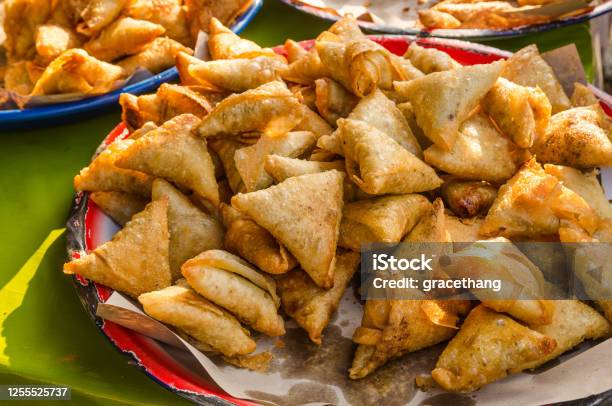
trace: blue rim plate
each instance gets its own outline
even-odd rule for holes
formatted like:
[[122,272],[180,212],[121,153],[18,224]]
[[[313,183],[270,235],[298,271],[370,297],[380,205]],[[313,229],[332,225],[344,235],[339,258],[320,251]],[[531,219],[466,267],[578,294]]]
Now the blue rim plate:
[[[434,37],[464,39],[500,39],[538,33],[580,23],[600,16],[608,13],[612,11],[612,1],[607,0],[604,3],[597,6],[591,11],[584,14],[555,21],[545,23],[529,25],[504,30],[482,29],[437,29],[429,31],[423,29],[413,28],[404,29],[388,25],[359,21],[360,26],[366,29],[374,32],[407,35],[414,35],[420,37]],[[337,14],[300,3],[295,0],[280,0],[284,3],[303,12],[331,21],[336,21],[340,18]]]
[[[29,108],[22,110],[15,109],[11,110],[0,110],[0,130],[23,128],[48,124],[55,124],[88,113],[93,113],[115,105],[118,101],[120,94],[126,92],[134,94],[140,94],[152,91],[165,82],[178,81],[178,71],[173,67],[142,81],[127,86],[106,94],[77,101]],[[249,8],[238,17],[231,29],[237,33],[242,32],[260,10],[263,4],[263,0],[254,0]]]

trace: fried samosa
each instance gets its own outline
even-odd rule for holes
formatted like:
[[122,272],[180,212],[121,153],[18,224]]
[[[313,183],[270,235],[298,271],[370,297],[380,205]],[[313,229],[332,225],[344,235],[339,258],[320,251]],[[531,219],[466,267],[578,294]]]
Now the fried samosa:
[[321,344],[323,331],[330,321],[332,316],[338,307],[341,299],[347,287],[358,268],[360,260],[359,254],[355,252],[337,252],[336,259],[333,287],[327,291],[317,286],[303,270],[297,269],[285,274],[276,281],[283,309],[308,333],[311,341],[317,344]]
[[609,322],[596,311],[587,305],[577,300],[554,300],[555,309],[555,313],[550,324],[534,326],[532,328],[542,334],[555,340],[557,344],[553,351],[544,357],[534,361],[527,368],[534,368],[550,360],[555,358],[584,341],[588,339],[608,338],[612,333],[612,328]]
[[186,46],[192,47],[194,43],[191,38],[187,24],[186,17],[185,8],[182,0],[131,0],[125,9],[125,14],[136,19],[145,20],[162,25],[165,29],[168,37]]
[[447,150],[440,144],[434,144],[423,153],[425,162],[443,171],[464,179],[486,181],[497,184],[502,183],[514,175],[526,157],[525,152],[519,149],[509,140],[499,133],[489,117],[481,113],[477,113],[465,121],[460,127],[453,146]]
[[222,250],[208,250],[186,262],[181,269],[182,273],[191,287],[202,296],[229,311],[242,321],[256,330],[270,336],[279,336],[285,333],[283,318],[276,312],[281,302],[276,295],[276,286],[274,280],[255,271],[245,261],[234,255]]
[[89,253],[64,265],[64,272],[68,274],[76,274],[137,298],[140,294],[157,290],[170,286],[172,282],[169,261],[169,238],[167,213],[168,203],[165,199],[148,204],[144,211],[137,214],[109,241],[99,246]]
[[338,245],[359,253],[363,244],[374,243],[397,243],[412,229],[431,206],[428,200],[423,196],[416,194],[406,194],[373,198],[349,203],[344,206]]
[[189,65],[201,63],[201,60],[192,56],[191,54],[183,52],[178,52],[175,56],[175,64],[179,75],[180,83],[184,86],[188,86],[199,85],[199,81],[190,75],[189,71]]
[[161,127],[148,133],[136,140],[123,151],[116,161],[116,165],[122,168],[136,170],[169,180],[181,187],[194,192],[197,197],[208,202],[215,207],[219,205],[219,195],[213,162],[207,150],[206,141],[195,136],[191,132],[201,121],[193,115],[185,114],[176,118],[172,130]]
[[529,45],[513,54],[506,62],[502,71],[501,76],[519,85],[530,87],[539,87],[546,95],[551,105],[553,114],[570,108],[571,104],[561,85],[555,75],[552,69],[541,56],[536,45]]
[[[433,242],[448,243],[452,242],[451,237],[446,225],[446,217],[444,213],[444,206],[442,200],[438,198],[431,205],[426,208],[426,211],[409,233],[405,236],[402,242],[410,243],[427,242]],[[447,247],[439,247],[445,249]]]
[[434,170],[382,132],[364,122],[347,119],[342,119],[338,121],[340,137],[346,162],[347,173],[352,181],[356,183],[363,191],[370,194],[409,193],[421,192],[434,189],[441,185],[442,181],[436,174]]
[[208,31],[209,35],[208,45],[208,49],[213,60],[222,60],[240,58],[249,58],[263,55],[276,56],[273,50],[269,49],[263,49],[254,42],[240,37],[226,27],[216,18],[211,18]]
[[295,158],[300,156],[308,152],[315,146],[316,139],[313,133],[305,131],[296,131],[277,136],[271,136],[267,134],[262,135],[254,145],[236,150],[234,157],[236,167],[245,185],[247,193],[262,189],[272,184],[273,180],[267,173],[264,168],[265,159],[268,155],[273,154]]
[[121,17],[103,29],[99,35],[85,44],[84,49],[93,56],[101,60],[110,62],[124,56],[134,54],[139,52],[148,44],[158,37],[165,33],[165,29],[161,25],[142,20],[137,20],[130,17]]
[[476,279],[489,280],[500,280],[502,285],[498,292],[491,289],[470,289],[473,295],[483,302],[482,304],[498,312],[504,312],[519,320],[531,325],[538,325],[549,324],[552,320],[555,309],[553,301],[543,299],[548,295],[547,286],[544,276],[538,267],[534,264],[515,246],[508,240],[504,238],[478,241],[446,257],[441,270],[451,278],[458,279],[469,277]]
[[143,294],[138,297],[145,313],[155,319],[173,326],[197,340],[199,344],[197,348],[206,349],[212,352],[219,352],[226,356],[246,355],[256,350],[256,343],[249,336],[249,332],[241,326],[234,316],[200,296],[185,283],[181,281],[176,285],[160,290]]
[[578,224],[590,233],[594,232],[600,222],[599,216],[581,196],[564,186],[553,176],[548,174],[533,159],[524,164],[523,168],[499,190],[498,196],[491,207],[483,225],[482,233],[486,235],[495,235],[500,234],[507,237],[535,237],[556,234],[559,226],[559,219],[569,220]]
[[31,95],[46,95],[68,93],[77,93],[100,94],[105,93],[113,89],[118,81],[125,77],[125,73],[121,67],[100,61],[89,55],[83,49],[71,49],[64,52],[48,65],[34,86]]
[[280,56],[261,56],[250,59],[242,58],[238,59],[220,60],[208,61],[190,65],[188,69],[191,76],[197,79],[202,86],[209,87],[213,89],[223,89],[234,92],[242,92],[259,86],[266,83],[280,80],[282,71],[288,66]]
[[104,28],[113,22],[127,4],[129,0],[90,0],[81,15],[83,21],[77,26],[77,31],[82,34],[92,37],[98,33]]
[[324,135],[331,134],[333,130],[331,126],[318,114],[305,105],[302,105],[301,107],[303,115],[302,119],[296,126],[293,130],[296,131],[307,131],[311,132],[316,135],[317,139]]
[[517,85],[503,78],[499,78],[496,83],[483,100],[482,105],[485,112],[491,116],[502,132],[512,139],[515,144],[521,148],[530,148],[539,139],[544,137],[551,114],[551,106],[545,93],[537,87],[533,88]]
[[170,265],[174,281],[181,277],[181,266],[189,259],[206,250],[223,248],[224,229],[218,220],[197,208],[186,196],[165,180],[158,178],[153,183],[152,195],[153,201],[167,199],[168,203],[168,221],[170,236]]
[[264,272],[271,274],[282,274],[287,272],[297,266],[297,261],[287,250],[284,246],[277,241],[268,231],[229,205],[221,204],[221,212],[226,231],[224,242],[224,247],[229,251],[239,255],[255,265]]
[[288,38],[285,42],[283,47],[287,55],[287,60],[289,64],[304,57],[309,52],[297,42]]
[[330,289],[333,285],[333,273],[338,236],[343,204],[343,184],[344,174],[334,170],[320,173],[303,175],[290,178],[279,184],[266,189],[245,194],[238,194],[232,198],[232,205],[266,229],[293,254],[303,268],[318,286]]
[[531,366],[535,362],[546,359],[555,349],[557,345],[555,339],[539,333],[520,324],[509,317],[488,309],[484,305],[479,305],[471,311],[457,334],[450,342],[440,356],[432,373],[433,378],[443,389],[454,392],[470,392],[476,390],[489,383],[503,378],[509,374],[517,373]]
[[173,118],[182,114],[192,114],[198,117],[203,117],[213,110],[213,105],[205,95],[200,93],[194,89],[189,87],[165,83],[160,86],[155,94],[137,96],[123,92],[120,97],[119,102],[122,107],[122,119],[131,130],[138,128],[144,125],[147,121],[151,121],[158,125],[164,125]]
[[145,198],[150,198],[151,192],[153,177],[138,171],[120,168],[114,164],[121,153],[132,145],[134,141],[130,140],[117,140],[112,143],[93,160],[88,167],[83,168],[80,172],[74,179],[74,188],[78,191],[118,191],[135,194]]
[[476,217],[472,218],[460,218],[446,214],[445,225],[451,238],[454,243],[471,243],[483,239],[483,236],[480,235],[480,230],[483,220],[484,219]]
[[317,51],[316,47],[313,47],[305,54],[298,59],[292,61],[282,75],[286,81],[307,85],[313,84],[315,80],[325,77],[327,73]]
[[82,40],[77,36],[75,32],[68,28],[56,25],[46,24],[38,27],[36,35],[36,50],[37,54],[36,61],[45,66],[65,51],[69,49],[78,47]]
[[464,181],[452,178],[446,179],[441,189],[441,195],[446,205],[453,213],[462,218],[470,218],[479,215],[485,215],[495,199],[497,195],[497,188],[486,182],[478,181]]
[[294,128],[303,119],[303,112],[300,102],[289,90],[283,82],[277,81],[263,84],[257,88],[245,91],[244,93],[231,95],[218,104],[214,110],[204,118],[196,132],[202,137],[221,135],[237,135],[241,133],[257,131],[265,132],[274,135],[283,134]]
[[145,207],[147,203],[147,200],[141,196],[135,194],[116,191],[100,191],[98,192],[91,192],[90,197],[102,211],[110,217],[117,223],[123,226],[137,213],[141,212]]
[[428,29],[453,29],[460,28],[461,22],[451,14],[433,9],[426,9],[424,10],[420,10],[417,12],[419,17],[419,21]]
[[344,171],[344,161],[322,162],[305,160],[292,158],[272,154],[265,157],[264,168],[267,173],[273,178],[276,183],[280,183],[291,177],[308,174],[318,173],[334,169],[340,171]]
[[580,168],[591,168],[601,166],[608,166],[612,164],[612,121],[598,104],[586,107],[579,107],[560,112],[552,116],[545,137],[545,141],[531,149],[541,163],[550,163]]
[[396,358],[404,354],[426,348],[450,339],[457,331],[456,324],[460,315],[465,314],[469,311],[470,301],[397,300],[368,300],[365,305],[361,326],[356,329],[353,336],[353,341],[358,345],[349,374],[350,378],[355,379],[363,378],[391,359]]
[[326,78],[322,78],[315,81],[315,88],[316,96],[315,103],[318,111],[327,122],[334,126],[339,118],[346,118],[351,112],[357,104],[358,98],[349,92],[341,85],[332,79]]
[[186,47],[179,42],[167,37],[157,37],[143,50],[118,62],[117,65],[123,68],[127,74],[131,74],[139,68],[145,69],[154,74],[158,73],[175,65],[175,57],[180,51],[188,54],[192,53],[191,49]]
[[582,197],[598,214],[601,218],[612,218],[612,208],[597,177],[597,172],[594,170],[590,172],[584,173],[577,169],[565,166],[547,164],[543,166],[546,173],[555,176],[558,180],[562,182],[564,186],[572,190]]
[[348,43],[325,41],[316,41],[316,49],[327,76],[339,82],[357,96],[363,97],[369,94],[377,88],[391,89],[393,80],[403,80],[388,50],[376,43],[366,38],[361,38]]
[[416,42],[412,42],[404,55],[415,67],[426,74],[437,72],[446,71],[461,67],[462,66],[446,53],[434,48],[426,48],[421,46]]
[[495,83],[502,69],[502,62],[496,62],[490,64],[467,66],[441,72],[436,72],[408,82],[398,82],[394,84],[396,91],[409,100],[414,110],[416,121],[428,138],[440,147],[449,150],[453,145],[458,133],[460,126]]
[[38,26],[45,23],[49,19],[52,5],[50,1],[46,0],[7,0],[2,4],[3,10],[3,24],[5,39],[3,43],[8,59],[13,61],[30,60],[35,56],[35,49],[36,31]]

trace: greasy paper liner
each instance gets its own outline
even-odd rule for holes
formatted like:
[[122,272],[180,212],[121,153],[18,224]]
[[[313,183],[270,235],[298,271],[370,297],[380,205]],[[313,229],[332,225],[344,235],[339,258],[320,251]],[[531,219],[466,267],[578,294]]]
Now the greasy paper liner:
[[425,0],[422,5],[416,0],[408,2],[399,2],[394,0],[369,2],[358,0],[345,1],[335,0],[326,1],[322,0],[280,0],[283,2],[303,12],[332,21],[338,20],[342,15],[350,12],[358,17],[364,14],[370,6],[380,10],[386,18],[368,16],[366,20],[358,21],[363,28],[376,32],[385,33],[416,35],[422,37],[434,36],[432,37],[465,39],[474,38],[504,38],[538,33],[584,22],[608,13],[612,11],[612,1],[602,1],[590,11],[544,23],[527,25],[508,29],[437,29],[429,30],[416,26],[418,18],[415,12],[419,9],[425,9],[438,2],[433,0]]
[[[201,404],[252,404],[248,399],[267,404],[379,404],[392,405],[419,404],[454,405],[461,404],[494,405],[539,405],[590,397],[586,404],[593,404],[610,395],[612,386],[612,340],[586,343],[534,371],[518,374],[489,385],[473,394],[451,394],[435,389],[424,392],[416,388],[413,378],[430,372],[444,344],[406,355],[389,363],[364,379],[357,381],[349,380],[347,372],[355,350],[351,338],[354,329],[361,323],[362,307],[355,284],[346,291],[338,311],[325,331],[321,347],[310,343],[305,333],[291,321],[287,321],[287,334],[279,339],[256,334],[257,352],[269,350],[274,356],[267,374],[232,367],[216,357],[208,357],[187,343],[164,325],[148,318],[132,300],[103,286],[88,282],[74,275],[76,289],[87,311],[102,331],[118,349],[127,354],[152,378],[179,395]],[[69,259],[81,255],[109,239],[119,228],[90,201],[87,193],[78,193],[75,199],[67,225]],[[469,55],[460,56],[461,50],[468,49],[473,57],[498,59],[508,54],[489,48],[455,41],[425,40],[427,44],[444,49],[461,61],[468,62]],[[373,38],[390,49],[401,53],[411,39],[399,37],[377,37]],[[128,133],[124,125],[120,123],[99,147],[97,154],[117,137],[125,137]],[[96,312],[103,314],[106,320],[96,316]]]

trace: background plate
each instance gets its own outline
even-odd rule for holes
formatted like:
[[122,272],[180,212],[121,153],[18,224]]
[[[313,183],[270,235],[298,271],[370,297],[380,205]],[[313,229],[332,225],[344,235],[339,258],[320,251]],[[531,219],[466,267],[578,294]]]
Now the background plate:
[[[445,38],[470,39],[498,39],[537,33],[552,30],[558,28],[583,22],[605,14],[612,11],[612,1],[609,0],[597,6],[590,12],[581,15],[560,20],[546,23],[530,25],[503,30],[481,29],[438,29],[429,31],[416,28],[399,28],[395,26],[359,21],[360,26],[371,31],[383,33],[414,35],[420,37],[426,37],[431,36]],[[336,21],[340,18],[337,14],[327,11],[292,0],[280,0],[284,3],[306,13],[331,21]]]
[[[45,125],[58,124],[62,122],[71,121],[84,115],[90,115],[104,109],[116,105],[121,93],[140,94],[153,91],[163,82],[178,81],[178,71],[173,67],[142,81],[124,87],[103,95],[88,98],[79,101],[29,108],[22,110],[0,110],[0,131],[10,129],[31,127]],[[261,8],[264,0],[254,0],[250,7],[238,17],[231,29],[238,34],[245,29]]]
[[[113,291],[105,286],[89,282],[78,276],[73,276],[73,281],[80,299],[88,314],[111,343],[156,382],[176,394],[194,402],[205,405],[254,405],[254,403],[231,397],[206,378],[205,372],[191,364],[174,350],[138,333],[111,322],[105,321],[95,316],[97,304],[106,300]],[[112,237],[119,227],[97,207],[93,201],[89,200],[89,193],[78,193],[74,199],[67,225],[67,249],[69,258],[77,257],[83,253],[92,250]],[[421,45],[437,48],[446,52],[459,62],[465,65],[488,63],[509,57],[511,53],[494,48],[462,41],[436,38],[421,39],[405,36],[374,36],[374,40],[398,55],[403,55],[411,42],[416,40]],[[113,140],[125,137],[130,133],[122,122],[109,133],[95,153],[99,153]],[[607,393],[567,404],[580,405],[595,405],[612,395],[612,391]],[[604,105],[607,114],[612,115],[611,105]],[[305,41],[302,45],[309,46],[313,41]]]

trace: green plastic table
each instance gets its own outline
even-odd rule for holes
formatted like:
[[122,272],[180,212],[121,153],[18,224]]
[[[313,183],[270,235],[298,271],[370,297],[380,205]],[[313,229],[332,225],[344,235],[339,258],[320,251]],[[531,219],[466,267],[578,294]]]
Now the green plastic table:
[[[71,124],[26,131],[0,131],[0,384],[15,384],[46,383],[72,387],[72,399],[79,404],[96,405],[132,404],[137,405],[183,404],[187,402],[156,384],[118,352],[98,330],[82,308],[71,281],[61,270],[65,257],[65,241],[63,229],[73,196],[72,179],[81,167],[86,166],[101,139],[120,121],[119,108],[93,118],[80,120]],[[301,13],[275,0],[267,0],[263,9],[242,35],[265,46],[281,45],[287,37],[299,40],[312,38],[329,26],[329,22]],[[489,45],[513,51],[535,41],[543,52],[572,42],[577,45],[587,72],[591,72],[591,41],[588,25],[582,24],[530,37],[485,42]]]

